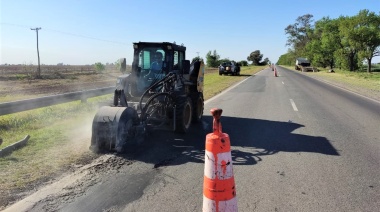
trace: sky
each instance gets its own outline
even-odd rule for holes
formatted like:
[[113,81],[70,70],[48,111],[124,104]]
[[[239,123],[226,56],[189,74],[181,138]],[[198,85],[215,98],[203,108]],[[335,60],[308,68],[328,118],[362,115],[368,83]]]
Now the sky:
[[[221,59],[226,58],[237,61],[246,60],[248,55],[255,50],[260,50],[261,54],[272,62],[276,62],[281,55],[286,53],[289,47],[286,46],[287,36],[284,29],[288,26],[296,22],[297,17],[307,14],[312,14],[315,21],[319,20],[324,17],[337,18],[341,16],[353,16],[363,9],[367,9],[378,14],[380,10],[380,0],[264,0],[260,1],[246,0],[190,0],[56,0],[0,0],[0,64],[38,64],[37,49],[37,32],[31,28],[41,28],[38,32],[38,41],[40,60],[41,64],[54,65],[60,63],[74,65],[84,65],[99,62],[104,64],[116,62],[119,58],[126,58],[127,64],[131,63],[133,55],[132,43],[141,41],[148,42],[175,42],[186,46],[186,58],[190,60],[197,56],[204,58],[208,52],[216,50]],[[372,62],[380,62],[380,57],[375,57]]]

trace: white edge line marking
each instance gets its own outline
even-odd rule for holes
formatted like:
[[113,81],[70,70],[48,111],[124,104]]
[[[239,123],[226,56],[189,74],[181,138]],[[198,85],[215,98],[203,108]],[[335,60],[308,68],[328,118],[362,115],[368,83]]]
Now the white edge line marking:
[[[378,103],[380,103],[380,101],[377,100],[373,98],[366,96],[363,95],[354,91],[349,90],[347,89],[334,84],[322,79],[315,78],[307,75],[308,74],[303,74],[303,75],[311,78],[324,83],[327,84],[328,84],[337,88],[351,93],[359,96],[372,101]],[[281,68],[284,68],[290,71],[294,71],[293,70],[283,67]],[[296,72],[294,73],[300,74],[302,73]]]
[[239,85],[253,76],[261,72],[262,71],[266,70],[264,69],[251,76],[245,79],[230,87],[218,94],[205,101],[204,104],[208,104],[208,103],[216,98],[217,98],[225,93]]
[[291,104],[294,110],[294,111],[298,111],[298,110],[293,100],[291,98],[290,100]]
[[331,83],[322,79],[319,79],[308,76],[308,77],[312,78],[321,82],[323,82],[330,85],[342,90],[346,91],[366,99],[369,100],[373,101],[377,103],[380,103],[380,101],[377,100],[367,96],[365,96],[361,94],[354,91],[350,90],[347,89]]

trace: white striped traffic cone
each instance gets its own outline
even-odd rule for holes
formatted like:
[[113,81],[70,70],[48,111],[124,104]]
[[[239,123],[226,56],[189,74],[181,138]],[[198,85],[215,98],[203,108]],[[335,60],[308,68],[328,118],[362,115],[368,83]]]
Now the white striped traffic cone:
[[228,134],[222,132],[220,117],[222,113],[222,109],[213,108],[211,112],[214,118],[213,125],[213,133],[209,133],[206,137],[205,165],[204,172],[203,204],[203,212],[221,212],[227,211],[234,212],[238,211],[234,178],[230,145],[230,140]]

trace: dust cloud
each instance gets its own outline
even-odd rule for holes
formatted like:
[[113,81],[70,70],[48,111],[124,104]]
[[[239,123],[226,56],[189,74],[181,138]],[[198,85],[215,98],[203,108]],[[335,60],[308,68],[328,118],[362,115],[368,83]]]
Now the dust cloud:
[[[98,155],[90,151],[89,147],[91,142],[91,136],[93,115],[87,115],[82,118],[69,127],[69,130],[65,130],[65,136],[64,143],[58,145],[52,148],[50,148],[47,154],[48,157],[52,158],[54,165],[56,169],[62,172],[66,172],[70,170],[73,170],[89,163],[95,158],[99,156]],[[82,116],[84,114],[79,114]]]
[[68,155],[72,155],[74,157],[78,157],[78,159],[83,156],[88,155],[93,153],[89,150],[90,142],[91,144],[92,127],[92,123],[94,116],[95,115],[88,115],[75,124],[74,128],[66,135],[68,139],[67,140],[66,149]]

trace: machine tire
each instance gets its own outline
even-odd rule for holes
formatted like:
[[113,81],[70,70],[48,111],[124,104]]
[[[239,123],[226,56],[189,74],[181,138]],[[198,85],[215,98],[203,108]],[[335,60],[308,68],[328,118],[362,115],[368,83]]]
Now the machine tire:
[[186,97],[178,97],[176,103],[176,117],[175,124],[176,122],[175,131],[181,133],[186,133],[191,125],[192,117],[193,110],[191,101],[190,97]]
[[[141,117],[143,121],[149,122],[148,118],[150,114],[156,113],[154,114],[157,116],[162,116],[157,120],[156,118],[154,125],[161,125],[165,123],[166,122],[166,118],[172,114],[167,110],[172,108],[173,106],[173,101],[171,95],[168,93],[159,93],[152,95],[147,101],[142,111],[143,111]],[[155,103],[160,104],[156,107],[152,107],[151,108],[152,104],[157,104]],[[157,112],[156,108],[157,109],[159,110]]]
[[201,121],[203,115],[204,107],[204,102],[203,93],[199,92],[198,92],[193,99],[193,108],[192,121],[193,123],[197,123]]

